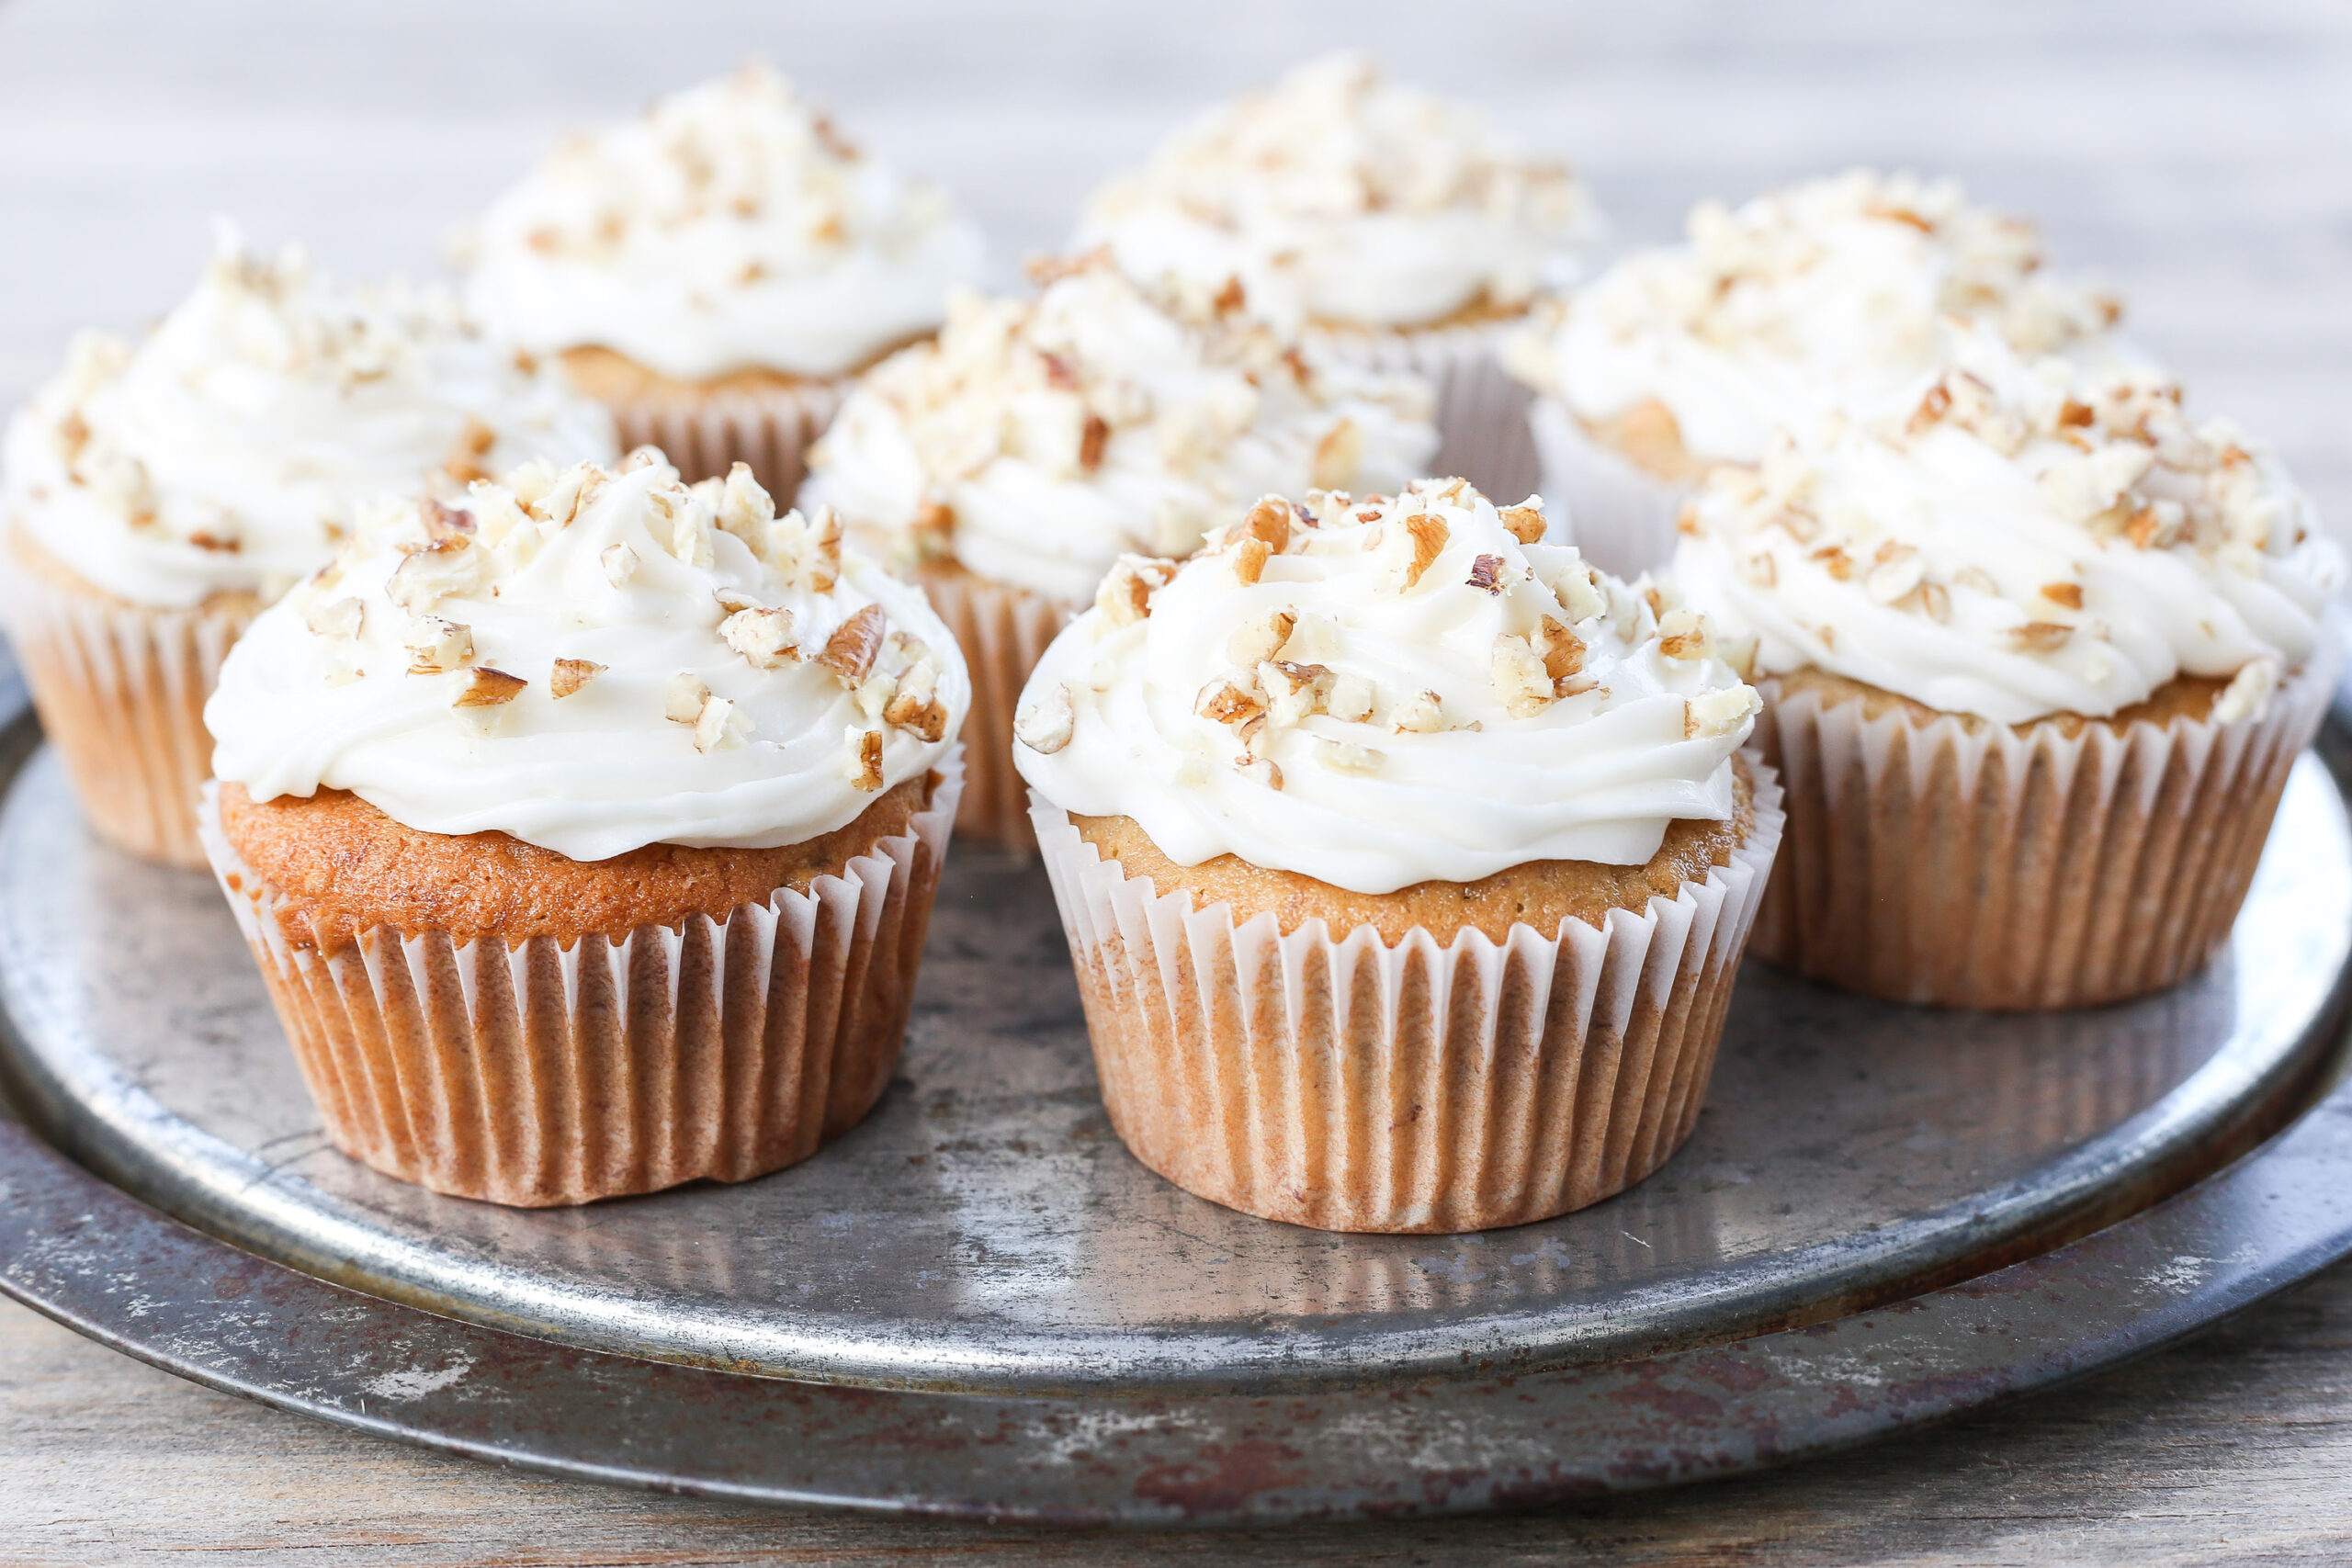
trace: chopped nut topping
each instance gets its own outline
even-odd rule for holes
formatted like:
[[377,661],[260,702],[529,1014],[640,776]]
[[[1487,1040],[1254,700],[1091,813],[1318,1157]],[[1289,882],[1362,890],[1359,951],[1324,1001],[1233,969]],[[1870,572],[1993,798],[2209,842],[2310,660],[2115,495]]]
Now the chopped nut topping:
[[474,645],[469,627],[436,615],[424,615],[412,622],[403,639],[403,645],[413,655],[409,674],[443,674],[469,664],[474,657]]
[[1528,717],[1541,712],[1555,698],[1555,680],[1547,674],[1543,659],[1525,637],[1506,634],[1497,637],[1490,657],[1490,677],[1497,694],[1512,717]]
[[865,730],[859,733],[845,771],[854,787],[863,792],[873,793],[880,790],[884,784],[883,761],[884,737],[879,730]]
[[1915,550],[1897,547],[1897,552],[1890,556],[1883,552],[1865,578],[1865,588],[1871,598],[1881,604],[1893,604],[1904,599],[1921,585],[1926,574],[1925,559]]
[[2266,712],[2280,681],[2278,661],[2267,657],[2255,659],[2240,669],[2214,703],[2211,716],[2218,723],[2238,723],[2259,717]]
[[616,543],[605,547],[599,558],[606,580],[616,588],[626,584],[635,573],[639,564],[639,558],[633,548],[625,543]]
[[420,513],[429,540],[460,545],[477,532],[477,524],[472,513],[450,507],[429,496],[421,502]]
[[1466,581],[1466,585],[1495,594],[1503,592],[1502,574],[1505,563],[1500,556],[1481,554],[1475,558]]
[[1758,553],[1746,558],[1738,564],[1739,574],[1744,581],[1753,586],[1767,588],[1774,586],[1777,581],[1777,568],[1773,558],[1770,554]]
[[1416,513],[1402,519],[1401,531],[1389,529],[1378,547],[1388,560],[1392,584],[1408,591],[1417,586],[1424,573],[1444,549],[1451,536],[1444,521],[1430,513]]
[[554,660],[549,682],[549,689],[552,698],[560,700],[575,694],[606,671],[606,665],[589,660],[567,658]]
[[1522,545],[1543,542],[1546,530],[1546,519],[1541,511],[1532,506],[1521,505],[1501,508],[1498,514],[1505,528]]
[[222,553],[239,553],[242,549],[242,539],[232,536],[221,536],[201,529],[191,532],[187,536],[187,542],[198,548],[210,552]]
[[365,618],[365,603],[356,597],[347,597],[313,606],[305,617],[305,626],[315,635],[332,638],[349,639],[357,637],[363,629]]
[[1269,759],[1254,757],[1246,757],[1237,761],[1236,769],[1242,776],[1275,791],[1280,791],[1285,786],[1283,773],[1278,765]]
[[502,705],[514,700],[528,685],[525,680],[506,672],[487,667],[477,667],[471,671],[467,684],[453,700],[453,707],[467,708]]
[[1163,558],[1122,555],[1099,584],[1094,603],[1114,627],[1136,624],[1149,615],[1153,595],[1172,578],[1177,563]]
[[879,604],[868,603],[836,627],[815,661],[834,672],[846,686],[855,687],[865,680],[882,646],[887,630],[887,614]]
[[2066,625],[2038,621],[2032,621],[2008,630],[2007,637],[2013,649],[2019,652],[2044,653],[2053,651],[2064,644],[2072,635],[2073,628]]
[[1086,416],[1082,428],[1078,455],[1079,467],[1083,472],[1092,473],[1099,469],[1111,431],[1110,425],[1098,414],[1090,412]]
[[439,540],[409,552],[390,575],[384,591],[392,603],[413,615],[425,614],[444,596],[463,595],[482,585],[491,564],[486,554],[466,538]]
[[1852,578],[1855,564],[1852,558],[1841,546],[1832,545],[1813,551],[1810,558],[1820,562],[1832,578],[1838,581],[1847,581]]
[[1256,694],[1224,678],[1215,678],[1205,684],[1196,697],[1195,713],[1216,723],[1231,725],[1263,716],[1266,704]]
[[1434,733],[1446,728],[1440,694],[1433,691],[1424,691],[1399,706],[1391,716],[1393,727],[1399,733]]
[[1684,728],[1686,739],[1713,738],[1731,733],[1761,711],[1760,696],[1753,688],[1744,684],[1705,692],[1687,701]]
[[1999,597],[2000,590],[1996,581],[1981,569],[1972,565],[1960,568],[1953,573],[1953,581],[1957,585],[1969,588],[1986,596]]
[[1369,721],[1375,706],[1375,694],[1371,682],[1363,677],[1350,672],[1337,675],[1327,699],[1325,711],[1331,716],[1345,722],[1358,723]]
[[936,668],[927,657],[911,663],[898,680],[895,692],[881,713],[885,723],[910,731],[927,742],[936,742],[944,739],[948,720],[947,707],[936,696]]
[[746,744],[753,732],[752,722],[731,700],[712,695],[706,698],[694,721],[694,744],[698,751],[707,754],[717,750],[737,749]]
[[1225,652],[1228,661],[1239,667],[1250,668],[1274,658],[1290,638],[1296,626],[1297,616],[1294,611],[1283,608],[1238,628],[1228,637]]
[[1238,584],[1244,587],[1253,586],[1261,581],[1264,566],[1273,552],[1264,540],[1253,537],[1244,537],[1236,544],[1230,555],[1232,571]]
[[1269,696],[1267,717],[1276,728],[1292,728],[1321,709],[1336,680],[1333,671],[1321,664],[1293,661],[1264,661],[1257,667],[1260,685]]
[[757,668],[771,669],[799,659],[793,615],[787,610],[780,608],[743,608],[728,616],[718,625],[718,634],[728,646]]
[[1906,423],[1906,433],[1916,436],[1942,420],[1951,404],[1951,394],[1944,384],[1939,382],[1928,389]]
[[692,671],[678,671],[666,685],[664,694],[664,716],[672,722],[685,724],[695,723],[711,694],[706,682]]
[[1660,617],[1658,627],[1661,654],[1668,659],[1689,661],[1702,660],[1713,656],[1712,638],[1703,617],[1689,608],[1675,608]]
[[1940,583],[1929,581],[1921,584],[1917,592],[1917,606],[1931,619],[1940,624],[1950,624],[1951,613],[1951,601],[1949,590]]
[[1262,541],[1272,554],[1283,554],[1289,545],[1292,529],[1292,513],[1289,505],[1279,497],[1270,496],[1262,499],[1252,507],[1242,526],[1244,536]]
[[1534,649],[1541,657],[1546,675],[1555,682],[1580,671],[1587,650],[1585,642],[1555,617],[1544,615],[1532,640]]
[[1067,747],[1074,732],[1074,699],[1067,683],[1055,683],[1023,705],[1015,714],[1014,735],[1022,744],[1041,754],[1053,755]]
[[2039,592],[2044,599],[2065,609],[2078,611],[2083,607],[2083,592],[2081,584],[2068,581],[2043,584]]

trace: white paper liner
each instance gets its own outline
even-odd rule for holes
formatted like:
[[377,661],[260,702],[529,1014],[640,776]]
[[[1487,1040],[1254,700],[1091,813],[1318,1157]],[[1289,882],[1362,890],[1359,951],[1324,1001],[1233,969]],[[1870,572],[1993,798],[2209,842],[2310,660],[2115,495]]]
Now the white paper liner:
[[1766,705],[1754,741],[1781,773],[1787,839],[1756,928],[1755,953],[1814,978],[1891,1000],[1985,1009],[2050,1009],[2115,1001],[2168,987],[2205,964],[2225,941],[2248,888],[2291,765],[2317,731],[2335,687],[2342,657],[2334,637],[2279,688],[2262,716],[2235,724],[2177,717],[2165,723],[2087,724],[2071,739],[2052,722],[2018,728],[1944,715],[1917,726],[1899,705],[1871,718],[1861,699],[1825,704],[1820,692],[1758,681]]
[[1549,505],[1565,511],[1571,537],[1587,558],[1613,575],[1630,579],[1645,570],[1664,567],[1675,551],[1677,517],[1688,489],[1660,479],[1594,439],[1559,400],[1539,396],[1528,410],[1528,424],[1541,468],[1541,491]]
[[1442,443],[1428,469],[1432,477],[1464,477],[1498,504],[1514,504],[1536,491],[1541,466],[1526,422],[1531,391],[1504,370],[1499,356],[1500,342],[1521,322],[1507,319],[1416,330],[1310,328],[1308,340],[1343,362],[1375,370],[1415,373],[1431,382]]
[[759,388],[737,387],[711,389],[691,398],[673,395],[605,400],[624,451],[649,445],[660,447],[686,481],[725,475],[736,460],[747,463],[781,509],[790,505],[805,475],[807,451],[830,425],[846,392],[845,382],[808,380]]
[[1185,890],[1162,894],[1085,841],[1064,812],[1033,796],[1037,835],[1078,972],[1105,1102],[1117,1133],[1143,1164],[1185,1190],[1248,1213],[1333,1231],[1456,1233],[1537,1221],[1598,1201],[1648,1176],[1690,1135],[1702,1103],[1741,953],[1781,833],[1780,792],[1768,767],[1753,759],[1753,828],[1726,864],[1637,910],[1612,909],[1600,931],[1573,917],[1553,936],[1516,924],[1501,944],[1469,928],[1443,948],[1422,928],[1391,948],[1370,925],[1335,939],[1318,919],[1284,936],[1271,911],[1239,922],[1226,902],[1197,909]]
[[963,651],[971,676],[972,702],[961,733],[967,750],[969,773],[956,830],[1024,852],[1035,847],[1026,787],[1012,763],[1013,721],[1021,694],[1048,644],[1075,614],[1075,608],[1036,592],[978,576],[957,566],[920,568],[914,576]]
[[80,595],[50,575],[35,575],[14,560],[0,570],[0,609],[50,742],[57,748],[73,779],[86,821],[100,837],[136,855],[191,869],[207,863],[197,833],[196,794],[210,773],[212,742],[201,716],[224,658],[256,612],[246,601],[187,608],[132,605]]
[[235,855],[220,829],[217,784],[204,788],[202,842],[257,962],[329,1135],[348,1156],[438,1192],[536,1208],[659,1190],[697,1179],[744,1180],[796,1163],[857,1122],[886,1089],[899,1050],[962,779],[961,753],[951,748],[931,802],[908,828],[799,892],[787,887],[714,919],[583,936],[567,948],[543,935],[510,948],[495,936],[458,943],[446,932],[374,926],[333,957],[288,941],[283,924],[300,919]]

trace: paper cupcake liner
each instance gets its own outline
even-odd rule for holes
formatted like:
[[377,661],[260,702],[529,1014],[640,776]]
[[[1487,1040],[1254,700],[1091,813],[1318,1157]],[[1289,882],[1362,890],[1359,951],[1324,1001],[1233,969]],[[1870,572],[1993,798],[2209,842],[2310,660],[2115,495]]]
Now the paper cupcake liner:
[[333,1142],[351,1158],[435,1191],[515,1206],[544,1207],[656,1190],[700,1178],[739,1181],[796,1164],[857,1122],[884,1092],[899,1052],[963,771],[952,751],[932,801],[909,828],[810,885],[681,925],[584,935],[566,948],[551,936],[456,942],[446,932],[373,926],[332,957],[307,944],[304,919],[232,851],[220,829],[216,784],[205,788],[201,835]]
[[34,577],[12,562],[0,575],[0,608],[48,739],[64,760],[88,824],[101,838],[134,854],[182,867],[201,868],[207,862],[197,833],[197,792],[210,773],[212,742],[201,716],[225,656],[257,612],[250,602],[185,609],[125,604],[80,595],[49,576]]
[[687,481],[727,475],[735,461],[745,461],[781,509],[790,504],[805,474],[807,449],[821,435],[837,411],[846,390],[842,382],[808,380],[759,388],[726,387],[684,398],[674,393],[606,399],[623,451],[648,445],[659,447]]
[[1343,362],[1376,371],[1416,373],[1431,383],[1442,443],[1429,468],[1432,476],[1464,478],[1499,504],[1513,504],[1536,491],[1541,468],[1526,420],[1531,391],[1503,370],[1498,351],[1502,339],[1520,324],[1515,319],[1408,331],[1379,331],[1322,327],[1309,330],[1309,341]]
[[1501,944],[1467,929],[1443,947],[1419,927],[1391,948],[1368,926],[1336,938],[1317,919],[1284,936],[1269,912],[1240,921],[1224,902],[1197,909],[1185,890],[1162,894],[1085,841],[1062,811],[1037,800],[1033,817],[1080,983],[1104,1100],[1116,1132],[1144,1165],[1189,1191],[1252,1215],[1336,1231],[1455,1233],[1537,1221],[1600,1201],[1651,1174],[1689,1137],[1702,1104],[1744,943],[1781,834],[1779,791],[1763,765],[1755,763],[1754,828],[1726,863],[1642,909],[1611,909],[1601,930],[1571,918],[1552,936],[1519,924]]
[[1594,439],[1557,399],[1536,397],[1528,413],[1528,427],[1542,467],[1541,491],[1550,506],[1565,509],[1571,536],[1587,558],[1613,575],[1630,579],[1645,570],[1663,568],[1675,554],[1677,517],[1688,490],[1658,479]]
[[1022,691],[1046,648],[1073,615],[1073,607],[1031,591],[980,577],[958,568],[919,570],[916,579],[961,649],[970,672],[973,697],[962,731],[969,773],[956,826],[957,832],[1001,843],[1023,853],[1035,846],[1026,787],[1013,765],[1013,721]]
[[2132,723],[2122,732],[2094,721],[2071,739],[2051,722],[2018,728],[1942,715],[1922,726],[1900,707],[1870,718],[1860,699],[1825,704],[1820,694],[1758,682],[1766,704],[1755,741],[1781,774],[1788,824],[1785,845],[1757,924],[1755,953],[1816,980],[1896,1001],[1997,1010],[2052,1009],[2116,1001],[2167,988],[2200,966],[2223,944],[2251,882],[2290,768],[2321,723],[2341,664],[2334,639],[2284,682],[2261,717],[2234,724],[2192,719]]

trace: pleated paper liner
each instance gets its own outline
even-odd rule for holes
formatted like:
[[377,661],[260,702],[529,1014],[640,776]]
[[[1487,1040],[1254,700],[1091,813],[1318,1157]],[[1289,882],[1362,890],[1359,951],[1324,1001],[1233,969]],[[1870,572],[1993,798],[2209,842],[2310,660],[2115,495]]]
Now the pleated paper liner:
[[809,885],[681,925],[585,935],[566,948],[551,936],[456,942],[445,932],[376,926],[331,956],[290,933],[303,919],[239,859],[220,832],[215,785],[204,791],[203,839],[333,1142],[353,1159],[439,1192],[535,1208],[656,1190],[697,1179],[742,1181],[799,1162],[862,1119],[886,1089],[898,1055],[962,778],[961,758],[951,751],[931,800],[908,829]]
[[735,461],[745,461],[781,509],[790,504],[805,474],[807,450],[829,426],[846,391],[846,380],[734,378],[710,384],[683,383],[637,374],[615,374],[575,353],[565,359],[576,380],[611,412],[623,452],[643,446],[658,446],[687,482],[726,475]]
[[2163,722],[2086,723],[2071,739],[2054,720],[2018,728],[1942,714],[1922,723],[1902,704],[1827,697],[1815,685],[1767,680],[1756,742],[1781,774],[1787,836],[1757,928],[1755,952],[1810,977],[1890,1000],[1999,1010],[2064,1008],[2120,1000],[2169,987],[2205,964],[2225,942],[2252,879],[2290,769],[2321,724],[2341,662],[2332,634],[2318,655],[2285,681],[2261,716],[2232,724],[2177,716]]
[[1465,478],[1498,504],[1514,504],[1537,490],[1541,466],[1526,422],[1531,391],[1502,369],[1499,343],[1519,322],[1518,317],[1410,330],[1359,329],[1321,326],[1309,329],[1308,341],[1340,361],[1370,370],[1415,373],[1431,383],[1442,446],[1427,467],[1432,476]]
[[1038,800],[1033,815],[1076,965],[1105,1102],[1117,1133],[1144,1165],[1189,1191],[1250,1214],[1339,1232],[1459,1233],[1543,1220],[1600,1201],[1651,1175],[1690,1134],[1703,1098],[1745,941],[1781,834],[1780,795],[1768,768],[1754,763],[1753,828],[1724,865],[1639,909],[1612,908],[1600,930],[1571,917],[1552,935],[1516,924],[1501,944],[1469,928],[1443,947],[1419,927],[1392,948],[1369,925],[1335,938],[1318,919],[1284,936],[1270,912],[1240,920],[1227,903],[1197,909],[1184,890],[1163,895],[1086,842],[1065,813]]
[[969,772],[956,830],[1024,852],[1035,848],[1026,788],[1012,763],[1013,721],[1021,693],[1046,647],[1074,614],[1073,607],[1027,590],[978,576],[950,560],[920,566],[914,576],[963,651],[971,677],[972,701],[962,732]]
[[191,609],[131,604],[99,594],[11,530],[8,569],[0,572],[0,610],[49,740],[57,748],[73,780],[85,820],[101,838],[138,856],[189,869],[207,863],[197,832],[197,793],[210,773],[212,743],[201,716],[224,658],[260,607],[252,594],[220,594]]
[[1535,398],[1528,413],[1528,427],[1540,457],[1541,491],[1549,505],[1565,508],[1571,537],[1588,559],[1611,574],[1630,579],[1645,570],[1662,569],[1672,558],[1677,542],[1676,523],[1687,489],[1659,479],[1597,441],[1556,398]]

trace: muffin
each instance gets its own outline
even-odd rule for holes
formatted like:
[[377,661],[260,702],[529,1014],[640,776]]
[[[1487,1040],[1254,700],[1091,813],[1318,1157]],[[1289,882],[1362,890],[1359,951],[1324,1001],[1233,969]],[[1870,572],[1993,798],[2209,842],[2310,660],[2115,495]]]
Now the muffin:
[[2338,635],[2322,624],[2345,561],[2267,450],[2224,421],[2192,423],[2176,385],[2144,370],[2087,371],[2053,357],[2027,362],[1986,325],[1959,342],[1953,365],[1905,414],[1865,422],[1832,417],[1807,437],[1783,437],[1757,469],[1718,469],[1688,513],[1673,574],[1689,601],[1730,635],[1758,638],[1759,739],[1787,791],[1788,838],[1757,929],[1756,952],[1812,977],[1894,1000],[2000,1010],[2111,1002],[2172,986],[2223,943],[2250,881],[2290,768],[2320,723],[2339,670]]
[[1342,52],[1298,67],[1272,86],[1213,109],[1164,142],[1142,167],[1110,179],[1087,203],[1078,243],[1106,245],[1131,276],[1210,294],[1237,288],[1256,311],[1305,331],[1344,358],[1374,367],[1418,370],[1436,385],[1442,446],[1434,470],[1466,476],[1497,495],[1525,495],[1536,483],[1536,461],[1523,424],[1528,394],[1499,369],[1497,344],[1544,289],[1566,283],[1594,225],[1585,188],[1565,166],[1528,159],[1476,112],[1389,80],[1368,56]]
[[935,186],[905,176],[859,151],[770,68],[753,63],[728,77],[660,100],[636,120],[571,138],[487,209],[471,239],[468,304],[494,332],[536,353],[560,356],[577,382],[613,411],[626,446],[658,444],[691,479],[719,475],[744,460],[771,492],[789,500],[802,475],[804,448],[830,422],[848,378],[888,352],[936,329],[951,288],[978,281],[983,259],[980,232]]
[[1183,562],[1127,558],[1098,601],[1049,647],[1023,697],[1017,754],[1077,969],[1106,1104],[1115,1129],[1143,1164],[1194,1193],[1252,1214],[1336,1231],[1458,1232],[1535,1221],[1607,1198],[1654,1171],[1690,1135],[1703,1097],[1740,954],[1781,830],[1771,770],[1738,753],[1758,705],[1696,615],[1668,612],[1544,538],[1539,510],[1495,507],[1459,479],[1360,500],[1328,492],[1262,500]]
[[194,807],[212,748],[200,716],[225,653],[260,607],[330,558],[362,497],[430,488],[445,499],[490,470],[537,457],[562,462],[615,456],[612,422],[552,368],[485,342],[443,293],[340,287],[315,275],[299,248],[266,262],[224,228],[198,288],[137,344],[96,333],[76,337],[63,370],[13,418],[5,439],[6,563],[0,570],[0,609],[50,739],[61,750],[91,827],[119,848],[170,863],[201,867]]
[[1704,201],[1689,215],[1686,243],[1632,254],[1564,302],[1550,301],[1504,351],[1510,370],[1542,393],[1531,413],[1547,496],[1566,508],[1572,534],[1597,564],[1625,573],[1660,565],[1674,548],[1673,522],[1680,501],[1714,463],[1758,463],[1779,427],[1808,425],[1832,409],[1856,415],[1913,407],[1947,362],[1949,318],[1987,325],[2024,353],[2129,357],[2110,332],[2120,309],[2109,296],[2044,275],[2040,243],[2030,225],[1968,204],[1954,184],[1855,170],[1760,197],[1736,210]]
[[461,505],[387,502],[369,515],[334,561],[260,616],[231,654],[206,715],[220,742],[202,821],[205,843],[334,1144],[356,1160],[444,1193],[533,1207],[650,1191],[701,1178],[739,1181],[797,1162],[858,1122],[885,1089],[899,1046],[961,776],[956,744],[969,682],[951,638],[916,590],[841,547],[837,532],[774,508],[747,468],[688,488],[657,453],[639,451],[616,468],[532,466],[471,488]]
[[1124,552],[1183,555],[1222,517],[1268,490],[1303,491],[1312,485],[1393,488],[1421,469],[1437,446],[1426,385],[1411,376],[1358,371],[1305,349],[1233,303],[1163,297],[1129,280],[1100,254],[1041,269],[1035,299],[959,298],[939,340],[892,358],[864,380],[813,455],[808,503],[828,505],[919,576],[974,669],[975,707],[967,734],[973,775],[958,829],[1021,846],[1030,840],[1024,795],[1010,761],[1014,704],[1035,660],[1067,619],[1092,599],[1104,572]]

